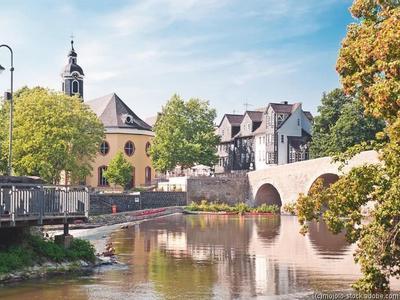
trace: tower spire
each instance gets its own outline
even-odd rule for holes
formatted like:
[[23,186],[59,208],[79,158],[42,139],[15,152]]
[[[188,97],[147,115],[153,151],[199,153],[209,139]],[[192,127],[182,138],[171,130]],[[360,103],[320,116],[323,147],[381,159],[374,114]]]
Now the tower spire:
[[74,44],[74,36],[72,33],[70,37],[71,39],[71,50],[74,51],[75,51],[73,44]]
[[65,67],[61,75],[62,77],[62,91],[66,94],[71,96],[74,95],[78,95],[83,99],[83,82],[84,74],[82,69],[77,63],[77,53],[75,52],[74,45],[73,35],[71,35],[71,49],[68,55],[68,63]]

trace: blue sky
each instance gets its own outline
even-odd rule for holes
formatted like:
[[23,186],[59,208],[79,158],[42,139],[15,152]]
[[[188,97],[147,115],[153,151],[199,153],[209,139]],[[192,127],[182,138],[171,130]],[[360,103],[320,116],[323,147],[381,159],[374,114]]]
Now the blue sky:
[[[33,1],[1,0],[0,43],[11,44],[15,53],[15,84],[17,88],[23,86],[46,86],[56,90],[61,88],[60,71],[67,62],[70,34],[74,33],[78,62],[85,71],[85,101],[115,92],[142,118],[154,115],[174,92],[186,98],[194,97],[209,100],[220,116],[225,113],[243,112],[245,102],[251,103],[250,109],[264,106],[269,102],[287,101],[294,102],[303,102],[303,108],[315,112],[323,92],[339,86],[339,80],[335,70],[336,57],[347,26],[352,20],[347,8],[352,4],[350,0],[146,0],[139,1],[117,0],[39,0]],[[7,74],[0,75],[0,91],[6,90],[9,85]],[[0,49],[0,64],[7,65],[9,57],[5,49]]]

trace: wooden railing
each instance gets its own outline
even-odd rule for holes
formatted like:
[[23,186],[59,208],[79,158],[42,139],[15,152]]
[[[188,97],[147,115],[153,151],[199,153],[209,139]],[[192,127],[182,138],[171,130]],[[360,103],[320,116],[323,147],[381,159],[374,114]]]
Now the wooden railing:
[[57,219],[66,223],[68,219],[79,218],[87,218],[89,211],[89,193],[87,187],[57,186],[35,184],[20,184],[0,183],[0,227],[2,222],[10,222],[10,226],[15,226],[17,221],[33,221],[37,220],[37,224],[40,225],[46,220]]

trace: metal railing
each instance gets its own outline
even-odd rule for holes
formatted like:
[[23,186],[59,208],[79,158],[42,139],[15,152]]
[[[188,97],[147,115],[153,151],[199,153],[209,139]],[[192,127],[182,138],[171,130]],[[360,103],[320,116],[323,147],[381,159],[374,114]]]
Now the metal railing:
[[64,222],[67,222],[68,218],[79,217],[88,217],[89,209],[89,192],[87,188],[82,186],[73,187],[71,186],[58,186],[35,184],[30,184],[0,183],[0,219],[2,222],[7,221],[11,222],[11,226],[15,226],[15,223],[20,220],[37,220],[39,225],[46,219],[64,218]]

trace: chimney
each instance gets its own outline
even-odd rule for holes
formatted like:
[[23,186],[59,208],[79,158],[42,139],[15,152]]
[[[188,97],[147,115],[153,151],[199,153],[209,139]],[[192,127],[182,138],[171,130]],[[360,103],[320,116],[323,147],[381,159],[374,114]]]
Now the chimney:
[[288,103],[288,101],[281,101],[281,104],[283,104],[287,105]]

